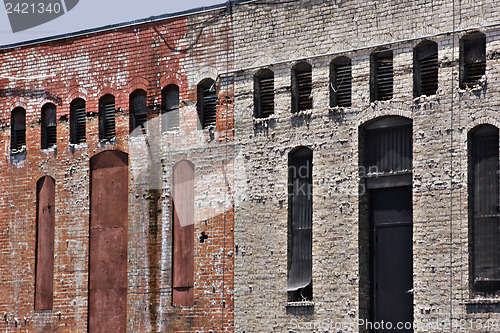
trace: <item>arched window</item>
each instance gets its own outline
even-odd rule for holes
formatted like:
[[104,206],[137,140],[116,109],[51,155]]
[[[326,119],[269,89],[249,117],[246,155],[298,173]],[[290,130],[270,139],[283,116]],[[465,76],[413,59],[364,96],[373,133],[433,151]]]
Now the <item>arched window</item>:
[[129,97],[129,116],[130,132],[144,124],[147,120],[147,92],[141,89],[136,89]]
[[438,70],[439,66],[438,61],[438,48],[436,43],[431,41],[425,41],[415,46],[414,51],[414,97],[418,97],[422,95],[430,96],[435,94],[438,88]]
[[56,106],[51,103],[46,103],[42,108],[41,138],[41,148],[44,149],[51,148],[57,144],[57,119]]
[[114,139],[116,135],[115,124],[115,96],[108,94],[100,98],[99,103],[99,139],[102,141],[108,141]]
[[471,257],[471,284],[473,292],[484,295],[500,295],[500,233],[499,190],[499,131],[497,127],[490,125],[482,125],[469,133],[469,168],[469,219],[471,235],[470,241]]
[[201,125],[202,128],[206,128],[209,126],[214,126],[216,123],[216,109],[217,97],[215,89],[215,82],[211,79],[205,79],[199,83],[197,90],[198,90],[197,105],[198,113]]
[[161,100],[162,108],[162,125],[163,131],[174,131],[179,129],[179,87],[174,84],[170,84],[162,89],[162,102]]
[[288,157],[288,166],[289,170],[288,179],[288,270],[287,279],[288,301],[292,302],[297,301],[312,300],[313,295],[312,288],[312,197],[313,193],[312,188],[312,165],[313,151],[307,148],[302,147],[292,151]]
[[471,87],[477,85],[485,74],[486,66],[486,36],[479,32],[474,32],[463,37],[460,41],[460,87],[462,88]]
[[36,259],[35,310],[52,310],[53,306],[53,279],[54,257],[54,241],[55,219],[55,181],[52,177],[46,176],[38,180],[37,185],[37,201],[36,214],[37,220]]
[[393,99],[393,54],[392,50],[383,49],[372,53],[371,58],[371,72],[370,81],[371,101],[380,101]]
[[330,93],[330,106],[333,107],[337,106],[342,107],[351,107],[351,90],[352,84],[351,61],[348,57],[341,57],[332,61],[330,65],[330,83],[329,87]]
[[86,104],[84,99],[78,98],[72,101],[70,105],[70,142],[73,144],[78,144],[86,142]]
[[20,107],[17,107],[12,111],[11,116],[11,151],[20,151],[26,144],[26,110]]
[[254,118],[266,118],[273,114],[274,114],[274,74],[270,69],[265,69],[258,72],[254,77]]
[[312,105],[313,101],[312,96],[312,68],[310,64],[305,62],[302,62],[295,65],[292,69],[292,112],[296,113],[300,111],[312,109]]

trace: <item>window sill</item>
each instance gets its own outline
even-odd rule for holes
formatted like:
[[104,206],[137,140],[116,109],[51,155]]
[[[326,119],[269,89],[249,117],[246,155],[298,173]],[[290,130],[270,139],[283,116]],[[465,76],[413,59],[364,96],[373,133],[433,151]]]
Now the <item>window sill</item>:
[[463,304],[467,305],[486,304],[500,304],[500,298],[476,298],[472,299],[469,299],[464,301]]
[[286,307],[314,307],[315,303],[311,301],[296,301],[292,302],[287,302]]

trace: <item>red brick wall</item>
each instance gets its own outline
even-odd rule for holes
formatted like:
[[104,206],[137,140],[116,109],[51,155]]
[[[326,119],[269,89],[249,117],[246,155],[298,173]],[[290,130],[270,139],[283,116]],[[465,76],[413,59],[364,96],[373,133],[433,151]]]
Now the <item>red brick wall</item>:
[[[103,150],[118,150],[129,153],[129,94],[138,88],[147,91],[150,119],[160,114],[161,88],[175,82],[180,88],[180,131],[157,138],[159,143],[156,155],[161,157],[165,165],[151,167],[161,178],[161,189],[151,189],[130,173],[129,200],[127,330],[131,332],[159,331],[170,332],[193,332],[200,330],[232,331],[233,323],[233,234],[233,211],[230,204],[220,204],[233,176],[221,177],[225,169],[225,145],[233,141],[232,83],[218,81],[219,102],[216,128],[212,138],[209,132],[196,130],[196,84],[206,76],[216,80],[217,74],[232,69],[227,52],[231,43],[227,20],[222,9],[49,42],[0,51],[0,141],[0,247],[0,331],[87,331],[89,246],[89,159]],[[173,165],[184,158],[195,164],[195,261],[194,306],[185,308],[172,307],[171,298],[171,222],[171,174]],[[34,311],[36,228],[36,180],[46,175],[56,180],[55,217],[54,300],[52,311]],[[116,97],[116,143],[99,144],[98,119],[98,99],[108,93]],[[10,112],[18,105],[26,109],[27,150],[25,160],[14,161],[10,153]],[[69,145],[69,107],[72,100],[79,97],[87,102],[87,143],[76,146]],[[53,150],[40,150],[40,128],[41,108],[48,101],[57,106],[57,148]],[[209,237],[203,244],[198,241],[203,230]]]

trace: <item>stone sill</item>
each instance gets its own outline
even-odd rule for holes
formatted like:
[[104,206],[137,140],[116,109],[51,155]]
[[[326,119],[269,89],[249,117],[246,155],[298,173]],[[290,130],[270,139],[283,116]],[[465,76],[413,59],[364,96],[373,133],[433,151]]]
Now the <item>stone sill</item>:
[[466,300],[462,303],[466,305],[487,304],[500,304],[500,298],[476,298],[478,299],[472,299]]
[[311,301],[299,301],[295,302],[287,302],[286,307],[314,307],[315,303]]

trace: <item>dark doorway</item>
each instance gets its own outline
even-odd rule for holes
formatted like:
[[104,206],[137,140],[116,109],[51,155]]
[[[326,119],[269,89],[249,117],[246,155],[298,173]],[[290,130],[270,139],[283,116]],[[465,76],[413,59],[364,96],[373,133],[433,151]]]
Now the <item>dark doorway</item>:
[[93,157],[90,161],[91,178],[90,231],[89,286],[88,331],[93,333],[98,332],[126,332],[127,276],[128,215],[128,155],[118,151],[105,151]]
[[[374,327],[373,332],[413,332],[413,329],[396,329],[398,323],[413,323],[413,281],[412,277],[413,267],[412,238],[412,194],[411,187],[405,186],[370,190],[371,253],[372,320]],[[378,325],[385,322],[384,327]]]

